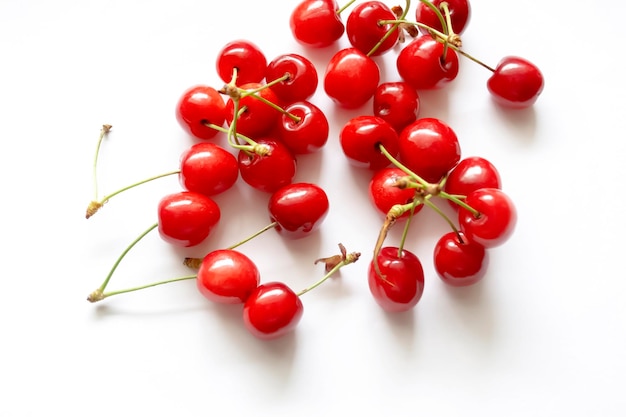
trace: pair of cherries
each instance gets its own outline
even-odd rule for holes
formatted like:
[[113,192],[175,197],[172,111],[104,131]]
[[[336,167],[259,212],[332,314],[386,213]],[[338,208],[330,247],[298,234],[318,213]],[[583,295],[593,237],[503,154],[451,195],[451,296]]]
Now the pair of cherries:
[[[221,304],[243,304],[243,321],[246,328],[254,335],[262,339],[272,339],[282,336],[295,328],[303,315],[303,305],[299,293],[294,292],[286,283],[279,281],[261,282],[261,277],[257,266],[248,256],[232,248],[213,250],[201,259],[197,275],[196,282],[200,293],[210,301]],[[273,226],[278,232],[291,238],[302,238],[318,229],[328,212],[329,202],[326,193],[319,186],[309,183],[293,183],[280,189],[271,196],[268,207]]]

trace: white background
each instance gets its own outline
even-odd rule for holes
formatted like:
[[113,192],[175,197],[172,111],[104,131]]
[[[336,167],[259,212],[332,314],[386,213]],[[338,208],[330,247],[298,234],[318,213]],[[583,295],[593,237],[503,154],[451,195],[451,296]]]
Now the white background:
[[[89,304],[84,298],[99,285],[121,251],[156,219],[156,204],[161,196],[180,189],[176,177],[159,180],[116,197],[89,221],[83,213],[92,196],[91,165],[100,126],[108,122],[114,128],[100,150],[100,191],[107,193],[138,180],[177,168],[179,154],[194,142],[178,126],[172,109],[183,90],[200,82],[221,87],[214,65],[217,51],[231,39],[252,39],[270,59],[285,52],[303,53],[317,63],[321,80],[326,61],[346,40],[327,50],[306,51],[292,39],[287,20],[297,1],[71,1],[0,0],[0,149],[2,265],[0,292],[0,416],[88,415],[203,416],[207,415],[300,416],[354,414],[446,416],[623,416],[626,412],[626,322],[624,262],[625,236],[623,197],[626,91],[621,62],[623,2],[528,2],[474,1],[471,23],[463,37],[465,50],[494,66],[504,54],[526,56],[543,70],[547,86],[533,109],[511,112],[496,108],[485,87],[489,72],[463,58],[459,77],[446,90],[421,94],[423,116],[441,117],[457,131],[464,156],[482,155],[499,167],[505,189],[518,205],[519,223],[513,238],[492,252],[489,275],[476,287],[451,291],[434,275],[431,258],[433,243],[447,228],[435,214],[425,212],[413,226],[407,246],[421,257],[426,273],[426,290],[416,309],[404,315],[386,315],[374,302],[367,287],[365,271],[382,218],[370,207],[366,188],[370,173],[348,166],[336,139],[342,124],[355,115],[370,112],[369,105],[349,113],[333,107],[320,88],[313,101],[325,110],[332,125],[330,141],[320,153],[300,158],[297,179],[322,183],[331,199],[331,210],[319,234],[298,242],[286,241],[273,230],[240,248],[258,263],[264,281],[282,280],[299,290],[320,277],[323,269],[312,260],[336,253],[339,242],[364,256],[335,279],[304,296],[305,314],[295,334],[272,343],[255,340],[242,326],[239,308],[212,305],[198,294],[191,280]],[[235,242],[268,223],[265,194],[253,192],[240,181],[234,190],[215,199],[223,206],[223,219],[214,234],[201,246],[188,251],[170,248],[152,233],[131,251],[112,278],[109,290],[189,274],[180,260]],[[385,80],[397,79],[392,53],[379,60]]]

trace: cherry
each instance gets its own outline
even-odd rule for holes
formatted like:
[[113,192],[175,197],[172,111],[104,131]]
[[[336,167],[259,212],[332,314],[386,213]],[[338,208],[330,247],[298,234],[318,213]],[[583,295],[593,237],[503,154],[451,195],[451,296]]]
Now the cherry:
[[483,246],[464,237],[463,233],[448,232],[441,237],[435,244],[433,259],[436,272],[443,282],[449,285],[457,287],[467,286],[475,284],[483,278],[486,272],[488,264],[488,253]]
[[[494,165],[485,158],[477,156],[473,156],[462,159],[449,173],[445,182],[444,191],[453,195],[466,196],[475,190],[481,188],[501,188],[501,179],[499,173]],[[456,209],[460,208],[457,203],[450,201],[451,206]]]
[[215,137],[218,131],[206,125],[212,124],[219,127],[223,125],[226,117],[225,106],[225,102],[221,94],[217,90],[212,87],[203,85],[197,85],[186,90],[182,95],[177,103],[175,115],[177,120],[183,129],[191,135],[199,139],[207,140]]
[[374,47],[381,41],[388,31],[393,28],[393,24],[380,24],[380,20],[392,20],[397,19],[395,15],[387,5],[379,1],[366,1],[354,7],[350,13],[346,22],[346,32],[348,39],[352,46],[364,53],[372,56],[384,54],[398,43],[399,31],[396,29],[370,54]]
[[190,191],[194,191],[209,196],[219,194],[231,188],[235,183],[239,175],[238,164],[235,156],[222,147],[212,143],[205,142],[195,144],[181,154],[179,180],[183,188]]
[[390,165],[390,161],[384,154],[380,152],[379,146],[382,145],[393,156],[397,155],[399,146],[399,142],[398,135],[393,127],[383,119],[372,115],[361,115],[353,118],[348,121],[341,130],[339,138],[342,149],[351,164],[360,167],[365,167],[375,171]]
[[[269,133],[273,128],[279,119],[281,112],[254,96],[256,95],[273,104],[280,105],[279,99],[271,88],[264,88],[263,84],[259,83],[248,83],[240,86],[240,90],[250,92],[259,89],[256,93],[248,95],[243,95],[239,100],[238,110],[239,116],[236,122],[236,133],[253,138],[264,136]],[[232,125],[235,114],[235,103],[233,98],[229,98],[226,103],[226,120],[229,125]]]
[[407,83],[402,80],[397,82],[384,82],[379,85],[376,90],[373,97],[373,114],[379,117],[390,123],[399,134],[408,125],[416,120],[419,113],[420,105],[420,101],[417,91]]
[[230,249],[218,249],[209,253],[203,258],[197,273],[197,287],[201,294],[211,301],[224,304],[233,304],[244,303],[260,283],[260,273],[255,263],[243,253]]
[[501,190],[496,188],[482,188],[469,193],[464,202],[478,213],[472,213],[469,209],[461,208],[458,213],[459,224],[461,231],[468,239],[488,248],[499,246],[509,239],[515,229],[517,218],[517,212],[514,204],[510,197]]
[[[401,188],[396,185],[400,179],[406,177],[406,173],[399,168],[395,167],[386,167],[375,172],[369,184],[369,196],[372,203],[382,214],[387,215],[393,206],[412,203],[415,194],[415,189],[409,188]],[[410,209],[402,214],[399,218],[407,218],[411,213]],[[415,208],[412,213],[417,213],[422,209],[423,205],[419,204]]]
[[[431,0],[430,3],[441,10],[441,3],[445,1],[448,7],[451,24],[453,33],[460,34],[464,31],[471,17],[471,8],[468,0]],[[416,21],[436,30],[443,33],[445,32],[437,15],[425,2],[419,2],[416,7],[415,12]],[[428,33],[428,30],[421,26],[419,28],[421,32]],[[445,14],[442,10],[442,14],[445,19]]]
[[441,88],[456,78],[459,70],[458,54],[451,48],[447,48],[444,53],[444,44],[436,40],[430,35],[422,35],[413,40],[401,50],[396,59],[396,67],[401,78],[416,90],[428,90]]
[[305,0],[300,2],[292,12],[290,16],[290,28],[295,40],[301,44],[311,47],[320,48],[328,46],[334,43],[343,35],[345,28],[338,12],[339,8],[338,4],[336,0]]
[[544,85],[544,79],[542,74],[538,67],[529,61],[523,58],[514,56],[507,56],[500,61],[494,70],[487,82],[487,87],[493,98],[497,103],[505,107],[520,109],[528,107],[535,103],[540,94],[542,93]]
[[197,245],[206,239],[219,220],[221,215],[219,207],[212,199],[202,194],[190,191],[183,191],[167,195],[160,200],[158,206],[158,230],[163,240],[176,246],[189,247]]
[[308,235],[312,232],[318,229],[322,222],[328,214],[329,206],[329,201],[327,195],[323,189],[314,183],[292,183],[281,188],[272,194],[268,204],[268,208],[271,220],[277,223],[275,228],[280,233],[293,238],[300,238]]
[[426,181],[432,183],[438,182],[459,162],[461,153],[458,139],[456,134],[452,128],[439,118],[419,118],[403,130],[399,137],[399,160],[412,171]]
[[292,103],[309,99],[316,91],[318,84],[318,76],[317,71],[313,63],[307,58],[299,54],[292,53],[280,55],[275,58],[268,64],[265,77],[268,82],[279,79],[287,74],[288,78],[278,83],[274,84],[271,88],[280,100],[284,103]]
[[[281,117],[277,125],[277,134],[281,140],[289,149],[294,155],[313,153],[323,147],[327,142],[329,134],[329,123],[327,117],[321,109],[309,101],[298,101],[290,104],[284,108],[285,112]],[[294,116],[299,119],[294,121]]]
[[241,177],[247,184],[256,189],[271,193],[292,182],[296,172],[296,161],[293,155],[285,145],[275,139],[267,138],[262,138],[256,141],[259,145],[263,145],[267,147],[268,153],[264,155],[260,155],[256,153],[251,153],[241,150],[238,155],[238,164]]
[[324,79],[324,89],[327,95],[336,103],[345,108],[357,108],[365,104],[373,95],[380,81],[380,71],[378,66],[374,60],[355,48],[345,48],[340,50],[332,56],[326,68]]
[[301,319],[303,314],[303,305],[299,296],[290,288],[285,284],[281,282],[269,282],[260,285],[251,293],[244,304],[243,313],[243,319],[246,329],[255,336],[261,339],[273,339],[278,338],[294,330]]
[[382,248],[376,258],[382,277],[376,270],[373,259],[370,263],[368,271],[368,284],[375,301],[387,312],[403,312],[414,308],[421,298],[424,288],[424,273],[422,265],[418,257],[408,250],[388,246]]
[[267,61],[265,56],[259,47],[251,41],[241,39],[232,41],[223,46],[217,55],[216,64],[217,73],[222,80],[227,83],[231,82],[233,78],[234,72],[236,72],[236,77],[235,84],[240,86],[244,84],[261,82],[264,78],[267,65]]

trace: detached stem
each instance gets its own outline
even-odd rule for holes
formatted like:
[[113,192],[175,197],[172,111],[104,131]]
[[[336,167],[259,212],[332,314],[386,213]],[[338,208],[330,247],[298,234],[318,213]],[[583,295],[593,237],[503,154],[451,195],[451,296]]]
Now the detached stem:
[[93,164],[93,177],[94,197],[94,201],[98,201],[98,189],[97,172],[97,168],[100,148],[102,142],[104,138],[108,133],[111,130],[112,126],[108,124],[104,124],[101,129],[99,137],[96,148]]
[[89,295],[88,300],[91,302],[99,301],[104,294],[104,290],[105,290],[112,276],[122,260],[135,245],[150,232],[158,226],[158,222],[152,225],[142,233],[134,240],[131,243],[121,254],[115,262],[106,278],[98,289],[94,291]]

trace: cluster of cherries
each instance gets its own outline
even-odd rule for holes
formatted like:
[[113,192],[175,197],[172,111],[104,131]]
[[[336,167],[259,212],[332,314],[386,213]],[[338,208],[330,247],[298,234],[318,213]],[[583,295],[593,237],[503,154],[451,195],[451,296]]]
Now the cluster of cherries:
[[[369,265],[368,280],[372,296],[385,311],[406,311],[417,305],[424,289],[424,272],[420,259],[404,247],[411,220],[425,205],[439,213],[451,227],[436,243],[433,258],[436,272],[446,284],[456,286],[473,285],[485,275],[489,249],[505,242],[515,229],[516,210],[512,201],[501,189],[500,175],[493,164],[481,157],[461,158],[460,143],[454,130],[441,119],[418,117],[420,105],[419,90],[440,89],[457,77],[459,54],[493,71],[486,86],[498,104],[520,109],[532,105],[543,89],[543,77],[537,67],[521,57],[506,57],[493,69],[461,50],[461,34],[469,21],[470,11],[468,0],[421,0],[415,9],[415,21],[406,18],[412,2],[391,8],[379,1],[363,1],[350,9],[344,25],[342,15],[355,0],[340,8],[335,0],[302,0],[291,13],[290,26],[294,39],[308,48],[323,48],[334,44],[345,34],[352,46],[339,50],[329,61],[322,79],[324,92],[341,108],[356,109],[371,101],[371,110],[349,120],[340,131],[339,140],[348,163],[373,171],[368,193],[373,206],[385,216]],[[227,43],[217,54],[216,70],[224,85],[218,88],[207,85],[195,85],[182,94],[176,106],[176,120],[196,142],[181,155],[179,169],[132,184],[100,199],[97,192],[96,169],[99,146],[112,126],[102,127],[94,164],[95,197],[86,209],[88,219],[114,196],[137,185],[169,175],[178,175],[183,190],[163,197],[158,204],[158,221],[147,229],[121,255],[100,287],[91,293],[87,300],[96,302],[113,295],[186,279],[195,279],[199,292],[214,303],[243,304],[243,321],[249,332],[262,339],[276,338],[293,330],[304,312],[300,296],[324,282],[339,269],[360,259],[360,252],[348,253],[340,243],[340,254],[316,260],[325,264],[326,274],[311,286],[297,293],[283,282],[261,282],[258,267],[237,247],[271,228],[288,239],[304,239],[319,228],[330,209],[328,197],[318,184],[294,181],[298,156],[320,151],[329,139],[329,122],[324,112],[310,101],[318,88],[319,78],[315,65],[303,55],[288,52],[269,61],[259,47],[246,39]],[[201,258],[187,258],[184,263],[197,272],[191,275],[118,291],[106,291],[109,280],[127,252],[154,228],[166,242],[186,248],[202,243],[221,219],[220,206],[211,198],[230,189],[240,177],[247,185],[268,194],[269,225],[230,247],[213,250]],[[400,81],[381,81],[376,57],[397,50],[397,68]],[[399,246],[384,245],[389,229],[400,220],[406,223]],[[455,209],[456,219],[450,219],[434,201],[445,200]],[[219,134],[226,135],[228,147],[219,146],[213,139]]]

